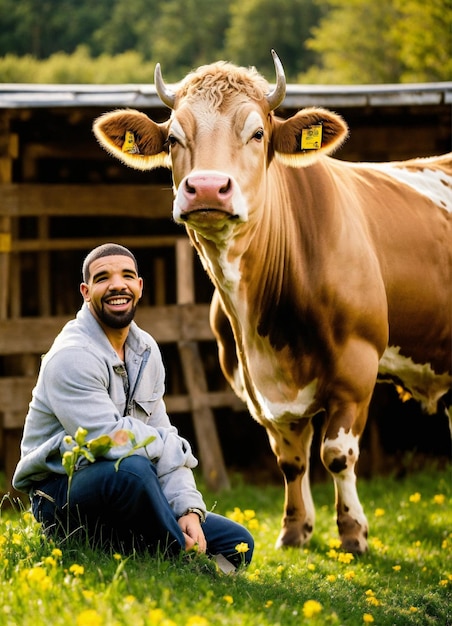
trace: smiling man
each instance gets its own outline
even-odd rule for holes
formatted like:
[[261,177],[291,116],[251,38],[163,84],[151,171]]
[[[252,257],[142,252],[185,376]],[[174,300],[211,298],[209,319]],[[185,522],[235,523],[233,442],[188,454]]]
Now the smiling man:
[[[137,305],[142,295],[143,285],[134,255],[126,248],[109,242],[89,252],[83,264],[80,289],[84,302],[75,319],[66,324],[43,359],[25,423],[20,460],[13,478],[15,488],[30,494],[34,516],[43,524],[47,533],[63,539],[77,535],[114,550],[163,551],[169,554],[192,549],[226,559],[234,566],[251,561],[254,540],[246,529],[225,517],[206,511],[204,500],[197,488],[192,471],[197,464],[189,444],[170,423],[163,399],[165,374],[160,352],[155,340],[133,321]],[[85,442],[106,435],[117,443],[93,462],[80,454],[68,491],[68,476],[63,465],[63,455],[74,450],[74,439],[79,428],[86,430]],[[248,543],[249,551],[238,554],[236,545]],[[137,448],[133,442],[148,444]]]

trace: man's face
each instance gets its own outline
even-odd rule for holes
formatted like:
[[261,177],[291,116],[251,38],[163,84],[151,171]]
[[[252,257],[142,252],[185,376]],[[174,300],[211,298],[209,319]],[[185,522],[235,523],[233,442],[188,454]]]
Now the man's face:
[[93,261],[89,267],[89,282],[81,284],[80,290],[84,299],[89,305],[91,310],[100,323],[109,328],[118,329],[127,327],[133,320],[137,304],[142,295],[143,281],[137,274],[133,260],[129,256],[113,255],[99,258]]

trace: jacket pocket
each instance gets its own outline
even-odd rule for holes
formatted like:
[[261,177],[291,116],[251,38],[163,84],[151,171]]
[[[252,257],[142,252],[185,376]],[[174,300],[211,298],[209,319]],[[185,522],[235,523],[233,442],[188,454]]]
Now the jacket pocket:
[[153,411],[159,396],[157,394],[149,400],[142,400],[134,399],[132,407],[132,416],[137,418],[146,423],[148,423]]

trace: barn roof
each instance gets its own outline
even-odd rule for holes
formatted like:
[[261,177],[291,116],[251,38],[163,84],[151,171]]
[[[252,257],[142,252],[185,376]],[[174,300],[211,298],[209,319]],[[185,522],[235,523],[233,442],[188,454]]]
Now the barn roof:
[[[312,105],[332,107],[397,106],[452,104],[452,82],[434,83],[367,85],[288,85],[285,99],[282,106],[288,108],[299,108]],[[128,106],[150,108],[163,107],[153,85],[128,84],[120,85],[98,85],[76,84],[71,85],[3,83],[0,87],[0,109],[10,109],[52,107],[83,107]]]

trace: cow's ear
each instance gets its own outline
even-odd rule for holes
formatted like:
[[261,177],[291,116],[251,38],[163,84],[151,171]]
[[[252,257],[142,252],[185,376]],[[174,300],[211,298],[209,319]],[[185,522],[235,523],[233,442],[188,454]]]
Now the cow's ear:
[[93,125],[93,131],[101,146],[112,155],[133,168],[143,170],[150,170],[160,167],[171,167],[171,162],[166,143],[167,133],[167,124],[157,124],[142,112],[131,110],[118,110],[107,113],[96,119]]
[[320,154],[331,154],[344,142],[348,135],[348,128],[344,120],[338,115],[325,109],[317,108],[308,108],[300,111],[292,117],[284,121],[276,120],[272,140],[276,158],[284,164],[293,167],[302,167],[312,164]]

